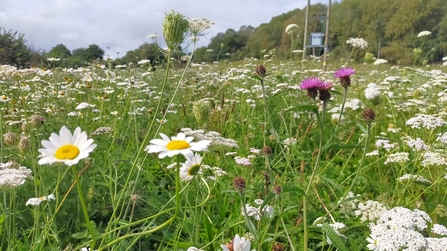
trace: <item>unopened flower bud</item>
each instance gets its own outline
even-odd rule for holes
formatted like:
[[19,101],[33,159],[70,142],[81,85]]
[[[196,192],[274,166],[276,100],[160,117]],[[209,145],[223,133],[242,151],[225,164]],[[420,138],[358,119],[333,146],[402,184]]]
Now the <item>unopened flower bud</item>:
[[369,123],[371,123],[375,118],[375,113],[371,108],[367,108],[363,111],[363,115],[362,113],[364,119]]
[[241,177],[237,177],[235,178],[233,183],[235,188],[237,188],[235,189],[240,191],[238,192],[242,192],[245,189],[246,185],[246,184],[245,180]]
[[163,35],[165,39],[168,49],[172,52],[176,51],[181,43],[182,44],[185,39],[187,31],[189,27],[189,22],[184,15],[174,11],[165,14],[165,17],[162,26]]
[[277,195],[281,194],[283,190],[281,186],[277,185],[275,185],[272,190],[273,190],[273,194],[274,193]]
[[30,139],[27,137],[22,137],[22,138],[19,143],[18,146],[19,151],[23,154],[23,153],[27,153],[29,151],[30,147]]
[[271,155],[273,153],[273,149],[269,146],[264,146],[262,150],[262,153],[267,156]]
[[16,137],[15,133],[11,132],[6,132],[8,133],[4,134],[4,141],[7,146],[14,146],[16,142]]
[[37,127],[41,126],[43,121],[41,116],[37,114],[35,114],[30,117],[30,124],[35,127]]
[[266,74],[266,69],[262,64],[260,65],[256,68],[256,74],[261,77],[264,77]]

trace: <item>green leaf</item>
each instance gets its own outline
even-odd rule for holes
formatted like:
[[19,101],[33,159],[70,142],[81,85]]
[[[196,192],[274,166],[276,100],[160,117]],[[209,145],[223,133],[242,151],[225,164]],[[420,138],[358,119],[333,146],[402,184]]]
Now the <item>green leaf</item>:
[[337,234],[334,230],[328,223],[324,223],[321,227],[324,233],[329,237],[332,242],[333,245],[341,251],[348,251],[348,249],[341,238],[339,234]]
[[359,123],[356,123],[356,124],[365,135],[367,134],[367,131],[365,127]]

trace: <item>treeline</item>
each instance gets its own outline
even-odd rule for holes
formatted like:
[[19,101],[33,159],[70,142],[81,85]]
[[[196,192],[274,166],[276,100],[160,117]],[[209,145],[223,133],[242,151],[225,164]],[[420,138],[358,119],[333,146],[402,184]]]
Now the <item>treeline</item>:
[[[332,4],[329,31],[329,48],[332,58],[348,57],[352,48],[345,42],[350,38],[362,38],[368,42],[368,48],[359,51],[354,55],[357,60],[362,60],[366,52],[387,60],[392,63],[407,65],[415,63],[415,59],[424,60],[428,63],[441,61],[442,57],[447,56],[447,5],[445,0],[344,0]],[[197,50],[195,56],[196,61],[203,61],[208,62],[219,59],[239,60],[248,57],[255,57],[260,58],[265,55],[286,58],[291,50],[302,50],[304,41],[305,13],[305,8],[294,10],[272,18],[269,23],[263,24],[256,28],[243,26],[237,31],[230,29],[212,38],[210,44]],[[309,8],[308,32],[325,32],[327,6],[322,4],[314,4]],[[299,26],[297,31],[293,33],[295,37],[292,49],[291,36],[284,31],[289,24],[295,24]],[[421,31],[431,31],[430,35],[422,37],[417,37]],[[314,53],[314,50],[307,50],[307,54]],[[323,51],[316,50],[317,55]]]
[[[345,42],[350,38],[362,38],[368,42],[368,48],[356,51],[352,58],[361,61],[367,52],[393,63],[405,65],[439,62],[447,53],[447,5],[444,0],[344,0],[340,2],[334,2],[331,9],[329,40],[330,59],[334,60],[348,57],[352,48]],[[269,23],[262,24],[258,27],[242,26],[239,30],[229,29],[212,37],[208,46],[198,48],[194,53],[194,62],[211,62],[221,60],[239,60],[249,57],[263,58],[268,57],[289,58],[291,50],[301,50],[303,46],[306,8],[294,10],[272,18]],[[22,67],[40,64],[48,64],[48,58],[58,58],[57,65],[67,67],[81,66],[96,59],[102,59],[104,55],[104,50],[94,44],[86,48],[81,48],[70,51],[64,44],[58,44],[48,52],[41,52],[35,51],[25,45],[24,35],[4,30],[0,34],[0,63],[16,65]],[[164,59],[163,52],[156,43],[145,43],[135,50],[129,51],[120,58],[114,60],[113,65],[135,63],[144,59],[150,59],[152,64],[161,63]],[[324,32],[326,26],[325,17],[327,10],[327,6],[322,4],[313,4],[309,9],[308,32]],[[292,35],[285,32],[286,27],[291,24],[297,24],[298,28]],[[307,50],[307,54],[322,54],[322,48],[315,50]],[[430,31],[431,35],[418,37],[421,31]],[[178,53],[175,57],[180,59],[183,53]]]

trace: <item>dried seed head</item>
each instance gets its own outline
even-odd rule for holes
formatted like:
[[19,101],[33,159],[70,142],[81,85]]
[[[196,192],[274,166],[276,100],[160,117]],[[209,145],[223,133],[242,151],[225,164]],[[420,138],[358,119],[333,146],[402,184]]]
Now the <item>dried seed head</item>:
[[375,118],[375,113],[371,108],[367,108],[363,111],[363,115],[362,113],[364,119],[369,123],[371,123]]
[[261,77],[265,77],[266,73],[266,69],[262,64],[260,65],[256,68],[256,74]]
[[35,114],[30,117],[30,124],[35,127],[37,127],[41,126],[43,122],[43,119],[40,115],[36,114]]
[[274,193],[277,195],[281,194],[283,190],[281,186],[277,185],[275,185],[272,190],[273,190],[273,194]]
[[4,135],[4,141],[7,146],[14,146],[16,142],[16,134],[10,131],[5,134]]
[[279,243],[276,243],[272,245],[272,250],[275,251],[283,251],[285,250],[284,245]]
[[245,180],[241,177],[237,177],[235,178],[233,183],[235,188],[237,188],[235,189],[240,191],[238,192],[242,192],[245,189],[246,185],[246,184]]
[[27,137],[22,137],[22,138],[19,143],[18,146],[19,151],[23,154],[23,153],[27,153],[29,151],[30,147],[30,139]]
[[264,146],[262,150],[262,153],[267,156],[271,155],[273,153],[273,149],[269,146]]

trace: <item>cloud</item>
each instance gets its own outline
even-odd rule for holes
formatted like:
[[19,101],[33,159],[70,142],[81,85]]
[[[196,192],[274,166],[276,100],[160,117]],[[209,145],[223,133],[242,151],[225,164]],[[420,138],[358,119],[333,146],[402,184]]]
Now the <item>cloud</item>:
[[56,45],[62,43],[72,50],[79,48],[85,48],[92,44],[97,44],[109,55],[113,57],[124,55],[127,51],[135,49],[145,41],[151,42],[146,36],[155,33],[159,34],[158,41],[162,41],[161,26],[165,13],[174,10],[179,12],[190,18],[205,17],[217,23],[210,29],[206,38],[202,38],[198,46],[208,45],[210,38],[230,28],[237,30],[244,25],[258,26],[262,23],[267,23],[273,17],[297,8],[303,8],[308,4],[306,0],[293,1],[289,0],[228,0],[224,1],[194,0],[187,1],[175,0],[130,0],[126,1],[110,0],[2,0],[2,9],[0,13],[0,24],[7,30],[11,29],[25,34],[25,38],[33,48],[48,51]]

